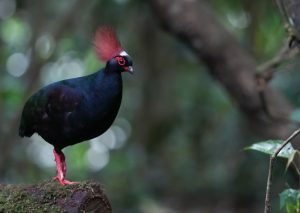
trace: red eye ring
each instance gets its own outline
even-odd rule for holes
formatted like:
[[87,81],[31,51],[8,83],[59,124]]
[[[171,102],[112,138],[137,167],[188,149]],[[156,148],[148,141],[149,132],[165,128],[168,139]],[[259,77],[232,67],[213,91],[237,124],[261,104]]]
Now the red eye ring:
[[125,59],[122,57],[116,57],[117,62],[120,66],[124,66],[126,63]]

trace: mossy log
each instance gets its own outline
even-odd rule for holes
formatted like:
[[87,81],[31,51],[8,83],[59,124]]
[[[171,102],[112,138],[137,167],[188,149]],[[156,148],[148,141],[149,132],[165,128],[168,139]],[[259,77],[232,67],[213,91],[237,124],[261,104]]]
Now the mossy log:
[[20,185],[14,184],[0,185],[0,213],[13,213],[44,212],[59,213],[63,212],[68,213],[86,212],[105,213],[112,213],[112,208],[103,190],[103,188],[98,182],[83,182],[78,184],[62,186],[56,181],[46,181],[33,185]]

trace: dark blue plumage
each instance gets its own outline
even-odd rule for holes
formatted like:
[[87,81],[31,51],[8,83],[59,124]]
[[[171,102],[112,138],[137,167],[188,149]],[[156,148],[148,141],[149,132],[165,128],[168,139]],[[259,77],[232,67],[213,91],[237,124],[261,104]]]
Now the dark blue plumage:
[[66,171],[65,157],[62,151],[64,147],[85,141],[96,137],[102,134],[110,127],[117,115],[121,103],[122,95],[122,81],[121,72],[132,72],[132,61],[128,54],[121,48],[120,44],[111,28],[104,27],[99,30],[95,37],[95,45],[97,54],[100,59],[107,60],[106,67],[93,74],[82,77],[64,80],[51,84],[41,89],[29,98],[23,109],[19,132],[20,137],[30,137],[36,132],[46,141],[54,146],[54,153],[57,166],[57,178],[62,185],[75,183],[64,179]]
[[77,143],[99,136],[110,127],[117,114],[121,102],[122,94],[122,80],[120,71],[106,71],[103,69],[93,74],[88,76],[70,79],[54,83],[43,88],[33,95],[25,104],[22,116],[20,128],[20,136],[25,136],[29,137],[36,132],[45,140],[59,149]]

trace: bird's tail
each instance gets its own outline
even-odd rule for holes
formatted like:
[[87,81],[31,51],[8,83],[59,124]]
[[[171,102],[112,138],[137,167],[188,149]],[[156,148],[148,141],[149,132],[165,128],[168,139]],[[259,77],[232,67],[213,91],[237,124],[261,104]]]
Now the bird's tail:
[[27,128],[26,127],[26,126],[22,121],[19,128],[19,136],[22,137],[26,137],[24,136],[29,137],[31,137],[33,135],[34,131],[30,130]]
[[19,135],[20,137],[24,137],[25,135],[25,130],[22,128],[20,128],[19,131]]

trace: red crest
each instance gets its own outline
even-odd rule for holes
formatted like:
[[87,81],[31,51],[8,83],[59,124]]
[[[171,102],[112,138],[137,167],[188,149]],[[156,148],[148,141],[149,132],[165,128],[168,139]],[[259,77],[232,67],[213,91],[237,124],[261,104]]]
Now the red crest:
[[123,49],[113,29],[109,26],[103,26],[98,29],[95,35],[94,42],[94,44],[95,50],[99,59],[103,61],[107,61],[111,59],[123,51]]

